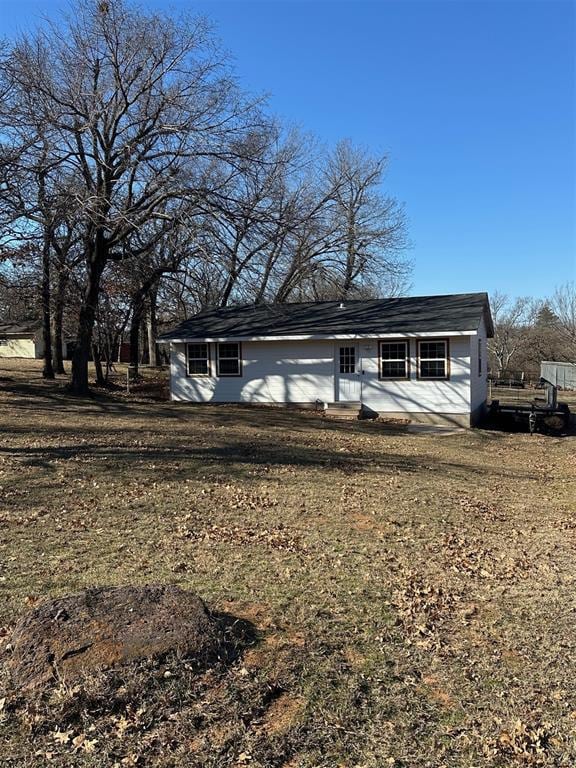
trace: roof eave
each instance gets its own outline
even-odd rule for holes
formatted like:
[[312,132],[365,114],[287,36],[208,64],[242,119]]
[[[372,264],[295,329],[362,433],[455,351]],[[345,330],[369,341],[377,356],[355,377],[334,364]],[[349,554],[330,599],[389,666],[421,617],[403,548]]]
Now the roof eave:
[[195,342],[216,343],[233,341],[244,342],[289,341],[356,340],[368,339],[373,340],[392,338],[430,338],[471,336],[476,334],[476,329],[468,330],[443,330],[412,332],[396,332],[340,334],[333,335],[321,334],[302,334],[259,336],[238,336],[234,335],[216,336],[197,336],[159,337],[157,342],[164,343],[191,343]]

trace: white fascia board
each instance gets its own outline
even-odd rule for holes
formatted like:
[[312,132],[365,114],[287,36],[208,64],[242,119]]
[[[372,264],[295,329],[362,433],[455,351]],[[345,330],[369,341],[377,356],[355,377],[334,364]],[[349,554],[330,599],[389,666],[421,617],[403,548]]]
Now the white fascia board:
[[411,333],[352,334],[324,335],[294,335],[272,336],[194,337],[163,339],[161,343],[210,343],[243,342],[290,341],[352,340],[359,341],[366,339],[376,340],[380,339],[413,338],[431,338],[452,337],[473,336],[477,334],[476,329],[466,331],[442,331]]

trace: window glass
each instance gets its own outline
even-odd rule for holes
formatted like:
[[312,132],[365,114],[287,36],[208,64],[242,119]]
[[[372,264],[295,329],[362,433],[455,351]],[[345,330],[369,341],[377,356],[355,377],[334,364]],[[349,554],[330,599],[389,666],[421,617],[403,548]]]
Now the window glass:
[[435,341],[433,342],[420,342],[420,355],[421,359],[444,359],[445,357],[446,343],[442,341],[441,342]]
[[209,357],[208,344],[187,344],[188,368],[188,375],[209,375]]
[[229,358],[239,358],[238,349],[238,343],[220,343],[218,349],[219,357],[220,359]]
[[445,378],[445,361],[427,361],[421,360],[420,369],[420,374],[421,378]]
[[447,378],[447,343],[444,341],[433,341],[429,342],[423,341],[419,343],[419,375],[421,379],[442,378]]
[[408,346],[407,342],[381,342],[380,346],[381,364],[380,370],[381,372],[381,378],[408,378],[408,367],[407,363],[408,353]]
[[241,375],[240,345],[237,343],[222,343],[218,345],[218,376],[237,376]]
[[339,354],[339,370],[341,374],[350,373],[356,373],[356,349],[353,347],[340,347]]

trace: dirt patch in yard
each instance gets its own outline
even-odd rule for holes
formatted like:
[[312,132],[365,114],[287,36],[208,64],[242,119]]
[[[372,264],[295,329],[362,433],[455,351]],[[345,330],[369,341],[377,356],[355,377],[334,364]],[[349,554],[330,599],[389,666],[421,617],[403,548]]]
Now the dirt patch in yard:
[[175,653],[193,660],[200,666],[225,656],[224,632],[216,618],[210,615],[204,604],[196,595],[173,586],[152,586],[136,587],[124,586],[109,588],[96,588],[85,590],[79,594],[45,601],[28,611],[18,622],[10,638],[11,649],[7,666],[15,686],[20,690],[33,691],[54,681],[72,682],[83,673],[120,665],[139,659],[163,657],[169,653]]

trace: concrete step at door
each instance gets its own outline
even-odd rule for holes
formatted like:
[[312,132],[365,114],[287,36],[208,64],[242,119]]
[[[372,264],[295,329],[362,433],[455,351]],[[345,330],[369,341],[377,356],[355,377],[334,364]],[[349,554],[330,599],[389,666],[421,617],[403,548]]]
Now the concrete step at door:
[[329,403],[327,408],[323,411],[325,417],[351,420],[360,418],[361,402],[348,402]]

